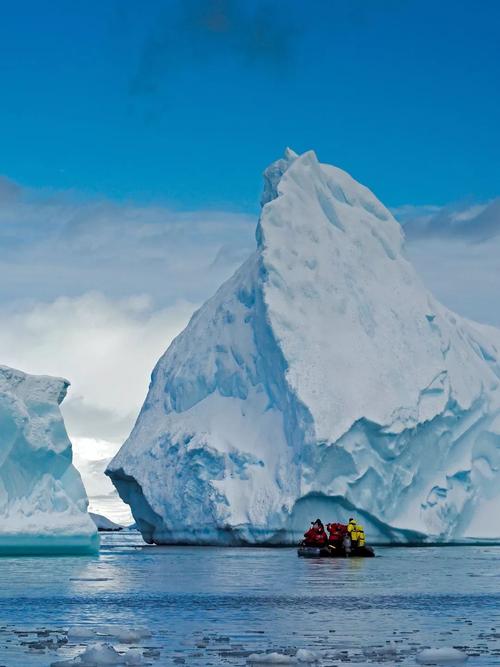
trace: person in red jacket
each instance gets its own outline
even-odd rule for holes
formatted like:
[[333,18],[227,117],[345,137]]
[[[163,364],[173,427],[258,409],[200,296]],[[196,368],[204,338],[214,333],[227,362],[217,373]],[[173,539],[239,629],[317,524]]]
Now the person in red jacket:
[[323,524],[319,518],[316,521],[312,523],[311,528],[304,534],[305,542],[304,540],[306,546],[321,547],[327,545],[328,539]]
[[347,533],[347,526],[343,524],[339,523],[327,523],[327,529],[329,533],[329,537],[328,541],[330,545],[337,547],[341,546],[344,535]]

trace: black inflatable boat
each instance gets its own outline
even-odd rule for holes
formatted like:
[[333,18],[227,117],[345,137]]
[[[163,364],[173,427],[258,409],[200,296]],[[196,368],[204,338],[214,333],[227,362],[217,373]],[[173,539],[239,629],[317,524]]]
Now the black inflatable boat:
[[298,556],[308,558],[318,558],[322,557],[331,558],[374,557],[375,555],[374,549],[368,546],[360,547],[352,547],[349,554],[343,547],[334,547],[330,546],[322,547],[313,547],[300,545],[298,548]]

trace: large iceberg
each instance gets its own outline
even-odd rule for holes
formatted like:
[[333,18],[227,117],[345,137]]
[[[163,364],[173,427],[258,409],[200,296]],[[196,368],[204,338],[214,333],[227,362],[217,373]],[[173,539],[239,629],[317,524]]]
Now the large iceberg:
[[500,525],[491,519],[500,513],[500,331],[466,320],[449,311],[429,293],[404,255],[402,228],[375,196],[341,169],[319,163],[313,151],[299,156],[289,150],[266,170],[256,251],[193,317],[185,330],[174,340],[153,371],[149,392],[131,435],[106,470],[132,513],[147,543],[290,543],[297,540],[312,518],[347,519],[351,513],[362,518],[369,538],[380,542],[442,541],[500,538]]
[[96,527],[87,511],[87,497],[80,475],[72,464],[72,450],[59,407],[66,394],[69,383],[65,380],[46,376],[34,376],[0,365],[0,554],[89,553],[96,552],[99,544]]

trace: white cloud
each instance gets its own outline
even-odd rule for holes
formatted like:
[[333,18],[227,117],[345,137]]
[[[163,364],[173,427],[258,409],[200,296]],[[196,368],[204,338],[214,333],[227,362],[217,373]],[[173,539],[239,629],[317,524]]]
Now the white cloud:
[[432,238],[463,239],[478,243],[487,241],[500,236],[500,197],[484,203],[459,203],[441,207],[424,206],[420,207],[407,206],[396,209],[394,213],[404,226],[407,236],[410,240],[422,238]]
[[407,238],[407,254],[428,287],[443,303],[458,313],[484,323],[500,326],[500,302],[498,297],[500,281],[500,198],[487,203],[457,204],[441,207],[403,207],[393,212],[403,224]]
[[161,205],[141,205],[100,200],[82,201],[76,196],[23,189],[4,179],[0,185],[0,302],[55,299],[61,295],[78,296],[87,291],[96,290],[115,298],[146,292],[160,306],[167,305],[180,298],[199,302],[232,271],[254,247],[255,216],[219,211],[180,212]]
[[440,301],[456,312],[472,319],[500,327],[500,302],[499,297],[500,275],[500,237],[481,244],[469,242],[461,238],[447,239],[421,237],[407,244],[407,254],[427,286]]
[[128,435],[146,394],[151,370],[171,341],[185,326],[195,307],[192,303],[180,301],[168,307],[155,310],[150,297],[142,296],[113,300],[93,291],[75,298],[61,297],[54,301],[16,310],[0,310],[2,325],[0,332],[0,357],[2,363],[34,373],[57,375],[69,378],[71,386],[62,408],[69,434],[74,443],[75,457],[96,510],[107,509],[117,518],[122,511],[108,497],[112,486],[101,474],[107,462]]
[[[195,307],[192,303],[181,301],[161,309],[155,309],[149,296],[136,296],[113,301],[100,293],[92,292],[75,298],[61,297],[52,302],[42,303],[15,311],[2,311],[2,327],[0,331],[0,357],[4,363],[36,373],[45,373],[67,377],[72,384],[66,404],[70,428],[76,435],[99,437],[100,433],[94,431],[94,424],[79,420],[79,412],[84,418],[88,411],[103,411],[109,415],[112,422],[132,418],[144,399],[148,384],[148,378],[154,364],[175,336],[186,324]],[[111,433],[107,436],[119,440],[125,435],[119,425],[115,434]]]

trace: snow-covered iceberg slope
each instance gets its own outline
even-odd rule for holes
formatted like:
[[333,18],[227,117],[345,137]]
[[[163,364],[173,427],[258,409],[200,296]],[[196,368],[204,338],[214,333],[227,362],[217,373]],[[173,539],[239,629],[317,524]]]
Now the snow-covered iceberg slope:
[[434,300],[404,256],[402,228],[374,195],[340,169],[319,163],[313,151],[298,156],[290,150],[266,170],[256,251],[193,317],[185,330],[176,338],[153,371],[149,393],[131,435],[106,471],[129,506],[147,542],[246,543],[287,543],[297,540],[312,518],[347,519],[351,513],[362,518],[369,537],[380,541],[440,540],[449,541],[467,538],[500,538],[500,482],[500,331],[461,318]]
[[87,512],[87,496],[79,474],[72,464],[72,451],[59,408],[69,384],[66,380],[45,376],[32,376],[4,366],[0,366],[0,554],[91,553],[98,549],[98,539],[96,527]]

